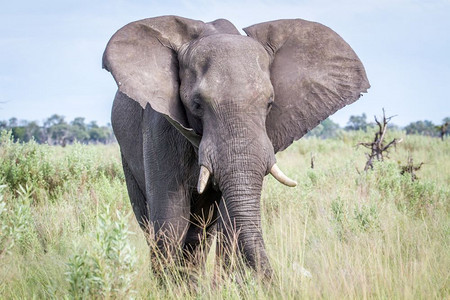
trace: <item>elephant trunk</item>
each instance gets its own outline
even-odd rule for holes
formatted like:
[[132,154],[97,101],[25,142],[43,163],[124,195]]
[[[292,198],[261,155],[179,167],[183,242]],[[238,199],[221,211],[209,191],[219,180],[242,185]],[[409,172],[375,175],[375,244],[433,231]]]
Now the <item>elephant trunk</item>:
[[230,142],[217,153],[221,158],[214,165],[212,173],[222,193],[222,199],[219,206],[219,215],[218,230],[219,236],[218,255],[226,261],[236,254],[240,253],[247,265],[266,277],[271,277],[272,271],[265,249],[262,233],[260,201],[263,179],[267,172],[268,167],[274,158],[273,152],[265,151],[261,152],[261,149],[267,149],[263,140],[248,142],[234,140]]
[[235,254],[239,254],[249,266],[265,277],[271,277],[272,270],[266,253],[262,234],[260,200],[263,180],[275,163],[275,157],[272,145],[266,133],[263,119],[257,119],[258,115],[242,114],[247,108],[240,107],[216,106],[217,118],[204,120],[204,128],[202,140],[199,147],[199,154],[200,174],[197,189],[201,194],[209,177],[212,177],[223,195],[219,205],[218,236],[218,256],[228,264]]
[[267,277],[271,277],[272,271],[265,249],[262,233],[261,221],[260,200],[262,184],[262,177],[256,175],[250,171],[245,171],[240,173],[232,174],[226,183],[221,187],[223,197],[219,206],[220,220],[218,226],[218,231],[221,235],[222,240],[220,241],[218,250],[221,257],[228,258],[236,253],[241,253],[245,262],[259,273]]

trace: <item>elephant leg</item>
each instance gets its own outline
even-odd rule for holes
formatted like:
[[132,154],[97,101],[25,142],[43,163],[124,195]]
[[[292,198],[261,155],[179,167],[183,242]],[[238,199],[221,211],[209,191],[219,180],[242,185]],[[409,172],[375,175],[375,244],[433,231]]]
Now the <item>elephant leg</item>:
[[148,234],[148,213],[145,189],[145,180],[143,160],[143,140],[141,127],[142,109],[140,105],[135,101],[131,99],[121,92],[117,92],[113,104],[111,117],[114,133],[120,146],[121,158],[128,192],[132,207],[139,225],[143,229],[145,234]]
[[145,196],[138,184],[123,155],[122,156],[122,162],[128,193],[133,211],[138,222],[141,228],[147,236],[149,234],[148,213],[147,205]]
[[150,202],[150,223],[153,225],[155,245],[157,247],[156,252],[152,253],[153,257],[159,260],[159,263],[163,263],[164,267],[168,264],[180,265],[182,257],[182,248],[187,230],[189,226],[189,213],[190,207],[188,201],[186,201],[183,191],[170,190],[169,194],[163,195],[157,192],[152,195]]
[[221,193],[209,187],[203,194],[194,193],[191,210],[190,223],[183,246],[183,250],[185,261],[189,264],[203,268],[213,240],[215,236],[218,211],[218,204],[221,197]]
[[170,264],[179,264],[182,257],[182,249],[186,233],[189,227],[191,203],[190,198],[190,170],[195,163],[195,153],[189,142],[160,114],[155,111],[148,105],[145,109],[142,130],[143,138],[145,181],[149,218],[149,222],[153,226],[156,251],[152,251],[152,260],[158,268],[164,268]]

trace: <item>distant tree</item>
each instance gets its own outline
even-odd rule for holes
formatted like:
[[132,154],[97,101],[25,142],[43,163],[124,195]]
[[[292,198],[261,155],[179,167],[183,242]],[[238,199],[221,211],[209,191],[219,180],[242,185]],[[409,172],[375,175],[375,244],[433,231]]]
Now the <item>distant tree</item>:
[[47,138],[47,143],[51,145],[65,145],[69,130],[69,125],[65,122],[64,117],[56,114],[54,114],[45,121],[44,122],[44,127],[46,132]]
[[340,128],[339,124],[337,124],[328,118],[324,120],[317,126],[308,133],[307,136],[314,136],[319,137],[323,139],[332,138],[336,136]]
[[350,131],[351,130],[361,130],[366,131],[368,126],[367,119],[367,117],[365,113],[364,113],[360,116],[356,116],[354,115],[350,116],[349,120],[345,129],[346,130]]
[[26,127],[27,137],[28,137],[26,141],[28,141],[32,139],[34,139],[36,142],[41,143],[45,142],[45,140],[46,136],[44,130],[39,125],[36,121],[31,121],[33,122],[29,122]]
[[51,127],[51,140],[52,138],[54,144],[59,145],[65,145],[70,137],[69,132],[70,134],[69,125],[66,123],[60,123],[62,124],[58,124]]
[[60,145],[64,146],[68,143],[73,143],[74,141],[78,141],[82,143],[111,143],[116,141],[110,123],[106,126],[99,126],[94,120],[87,125],[84,118],[78,117],[69,123],[66,122],[64,116],[55,114],[45,120],[42,127],[35,121],[18,120],[17,118],[12,118],[7,121],[0,121],[0,130],[2,129],[11,130],[15,141],[27,142],[33,139],[39,143],[47,143],[50,145]]
[[11,127],[11,131],[14,138],[14,141],[25,141],[25,142],[29,140],[27,136],[26,135],[26,131],[25,127],[14,126],[16,127]]
[[81,117],[76,117],[71,123],[70,132],[71,137],[79,142],[84,143],[88,143],[90,138],[89,134],[87,130],[87,123],[86,125],[84,121],[86,119]]
[[112,143],[117,142],[117,141],[113,132],[113,129],[111,123],[107,123],[107,125],[103,127],[106,133],[107,137],[106,143]]
[[89,140],[91,142],[97,143],[102,142],[100,143],[105,143],[107,136],[102,128],[98,126],[96,122],[95,121],[91,121],[88,126]]
[[103,142],[106,140],[106,136],[105,136],[103,131],[101,128],[97,127],[98,128],[91,128],[89,131],[90,142],[98,143],[99,142]]
[[8,125],[8,123],[6,121],[0,120],[0,130],[5,130],[9,128]]
[[18,119],[14,117],[10,119],[9,120],[9,125],[8,123],[9,128],[13,128],[18,126]]
[[27,127],[29,123],[29,121],[25,120],[19,120],[18,124],[20,124],[17,126],[23,127]]
[[426,120],[424,121],[419,121],[413,122],[408,125],[404,128],[406,132],[406,134],[415,134],[431,136],[437,136],[439,135],[438,130],[437,130],[435,125],[430,121]]
[[91,121],[87,126],[88,129],[95,128],[99,128],[99,127],[96,121]]
[[70,124],[73,126],[79,127],[80,129],[85,130],[87,129],[87,124],[85,124],[85,118],[81,117],[76,117]]
[[47,128],[51,127],[55,125],[62,124],[66,123],[64,119],[65,119],[65,117],[57,114],[54,114],[46,120],[44,122],[44,127]]

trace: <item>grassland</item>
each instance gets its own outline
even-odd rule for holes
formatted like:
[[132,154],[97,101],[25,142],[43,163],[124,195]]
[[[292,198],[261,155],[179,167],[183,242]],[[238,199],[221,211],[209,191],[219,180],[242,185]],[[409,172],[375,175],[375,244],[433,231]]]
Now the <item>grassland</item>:
[[[131,211],[120,163],[118,145],[98,146],[73,145],[62,148],[31,143],[23,144],[13,143],[8,135],[3,134],[0,141],[0,242],[0,299],[43,298],[96,298],[205,299],[283,299],[318,298],[449,299],[450,292],[450,141],[420,136],[405,136],[400,132],[392,134],[404,139],[385,162],[375,164],[373,171],[363,172],[365,161],[364,148],[354,148],[358,141],[372,140],[372,132],[341,133],[336,139],[322,140],[312,138],[299,141],[277,156],[280,167],[300,184],[294,189],[282,186],[269,176],[265,179],[262,201],[263,227],[267,249],[276,275],[273,284],[260,283],[249,273],[243,281],[234,281],[233,276],[217,284],[213,277],[214,255],[210,255],[205,272],[198,277],[195,284],[171,275],[159,282],[150,271],[148,247]],[[408,156],[425,163],[417,173],[419,179],[413,182],[409,175],[400,175],[399,166],[406,164]],[[310,168],[311,152],[315,157],[315,168]]]

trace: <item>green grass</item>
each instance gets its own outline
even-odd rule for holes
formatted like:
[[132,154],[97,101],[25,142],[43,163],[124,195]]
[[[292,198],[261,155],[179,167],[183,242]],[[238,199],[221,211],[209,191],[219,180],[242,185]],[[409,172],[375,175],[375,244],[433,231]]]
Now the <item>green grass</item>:
[[[261,283],[248,271],[242,280],[233,280],[234,276],[218,281],[214,276],[214,252],[209,256],[206,271],[198,276],[194,285],[178,274],[168,274],[161,282],[150,271],[149,249],[131,211],[120,163],[118,145],[96,146],[74,145],[63,148],[42,145],[13,143],[8,135],[2,134],[0,148],[0,235],[0,299],[47,298],[97,298],[204,299],[224,299],[373,298],[445,299],[450,297],[450,138],[443,142],[436,138],[398,134],[403,140],[384,162],[375,164],[374,171],[363,172],[365,161],[364,148],[355,148],[356,142],[371,140],[372,133],[356,132],[343,134],[332,140],[303,139],[277,156],[280,167],[300,184],[295,188],[284,187],[268,176],[265,180],[262,198],[263,227],[267,250],[276,275],[273,284]],[[399,165],[405,165],[410,154],[416,163],[425,163],[417,173],[419,179],[413,182],[408,175],[400,175]],[[315,169],[310,168],[311,152],[315,157]]]

